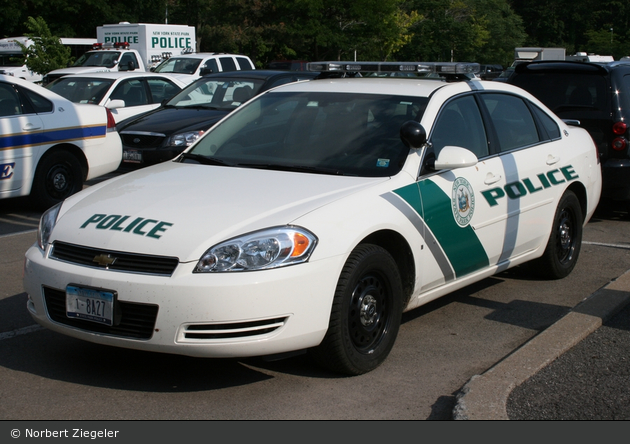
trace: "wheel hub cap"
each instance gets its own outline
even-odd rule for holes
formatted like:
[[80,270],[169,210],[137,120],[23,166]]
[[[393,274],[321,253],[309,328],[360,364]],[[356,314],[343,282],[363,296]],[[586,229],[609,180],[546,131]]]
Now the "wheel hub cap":
[[374,297],[370,295],[366,295],[362,300],[360,304],[360,319],[363,326],[368,327],[374,324],[377,318],[377,301]]

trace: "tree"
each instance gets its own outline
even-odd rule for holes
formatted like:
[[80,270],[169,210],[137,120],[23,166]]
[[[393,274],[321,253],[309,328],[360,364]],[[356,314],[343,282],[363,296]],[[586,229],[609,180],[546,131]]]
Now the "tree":
[[70,49],[62,44],[60,38],[52,35],[46,23],[42,17],[33,18],[29,16],[26,25],[30,32],[24,34],[34,42],[30,46],[26,46],[19,42],[16,42],[21,48],[26,58],[26,64],[29,69],[42,75],[56,69],[65,68],[72,61]]

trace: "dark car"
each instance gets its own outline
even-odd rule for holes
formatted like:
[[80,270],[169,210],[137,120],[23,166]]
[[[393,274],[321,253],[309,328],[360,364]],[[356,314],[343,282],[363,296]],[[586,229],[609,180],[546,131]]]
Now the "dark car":
[[206,131],[222,118],[240,105],[261,92],[280,85],[297,81],[314,79],[320,74],[316,72],[302,72],[259,70],[225,72],[207,75],[194,82],[157,109],[120,123],[117,128],[123,142],[123,153],[122,168],[138,168],[172,159],[193,143]]
[[523,88],[538,98],[562,119],[579,121],[579,125],[588,130],[596,143],[600,154],[603,182],[602,197],[608,199],[630,204],[630,164],[628,122],[630,122],[630,63],[626,62],[594,63],[562,61],[520,63],[507,82]]
[[479,77],[484,80],[492,80],[500,76],[504,69],[502,65],[498,64],[481,64],[480,67]]

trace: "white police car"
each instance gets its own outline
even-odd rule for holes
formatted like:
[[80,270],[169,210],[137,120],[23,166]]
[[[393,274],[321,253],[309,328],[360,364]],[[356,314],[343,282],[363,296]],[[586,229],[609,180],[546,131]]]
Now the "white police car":
[[29,296],[28,309],[36,321],[52,330],[100,344],[203,357],[242,357],[267,355],[306,349],[325,367],[348,374],[362,374],[382,364],[394,344],[403,312],[516,265],[535,260],[539,271],[552,279],[569,275],[579,256],[583,225],[591,218],[600,196],[601,174],[594,142],[585,130],[565,124],[530,94],[508,84],[470,79],[477,64],[331,63],[311,64],[310,69],[324,72],[409,70],[441,73],[451,81],[393,77],[331,78],[287,85],[265,92],[226,117],[176,159],[103,182],[67,199],[42,216],[37,243],[26,252],[24,285]]
[[29,195],[37,206],[46,209],[83,188],[84,181],[117,170],[122,158],[122,141],[115,129],[115,121],[110,111],[102,107],[76,104],[40,86],[18,78],[0,75],[0,198],[9,198]]

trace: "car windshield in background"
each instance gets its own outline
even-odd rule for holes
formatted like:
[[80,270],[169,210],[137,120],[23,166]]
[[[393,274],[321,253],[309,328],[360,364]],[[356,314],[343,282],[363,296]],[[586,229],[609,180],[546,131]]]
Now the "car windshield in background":
[[109,80],[82,78],[78,79],[68,76],[57,80],[47,85],[46,88],[75,103],[87,103],[96,104],[100,103],[104,96],[111,86],[114,80]]
[[197,69],[202,60],[201,58],[171,58],[166,60],[155,69],[153,72],[166,73],[193,74]]
[[260,96],[249,104],[236,112],[206,135],[192,150],[181,157],[180,161],[293,171],[371,177],[383,177],[396,175],[401,169],[410,150],[402,142],[399,134],[401,125],[408,120],[419,120],[428,102],[428,98],[369,94],[333,93],[312,92],[306,93],[284,93],[278,92]]
[[102,67],[106,67],[110,68],[114,66],[120,55],[120,53],[116,51],[97,51],[95,52],[90,52],[83,55],[75,62],[73,66],[78,67],[87,67],[91,66]]
[[167,104],[167,106],[182,107],[198,107],[218,109],[233,109],[245,102],[257,94],[263,84],[263,80],[225,80],[213,78],[200,80],[191,85],[172,98]]
[[12,67],[16,67],[23,66],[25,62],[23,55],[19,54],[2,54],[0,57],[0,66]]

